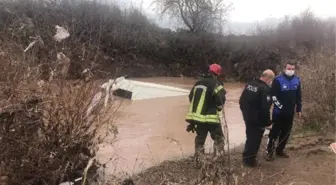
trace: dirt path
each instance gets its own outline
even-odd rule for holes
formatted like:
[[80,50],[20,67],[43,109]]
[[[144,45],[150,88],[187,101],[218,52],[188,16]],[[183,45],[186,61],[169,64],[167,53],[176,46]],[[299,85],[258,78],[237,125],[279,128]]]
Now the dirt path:
[[[243,167],[241,161],[241,149],[232,154],[233,183],[230,184],[245,185],[331,185],[335,184],[335,155],[327,148],[328,144],[334,140],[329,137],[329,139],[324,136],[313,136],[315,137],[294,138],[288,146],[288,153],[292,156],[288,159],[277,158],[272,162],[268,162],[260,158],[261,167],[254,169]],[[196,170],[192,160],[190,158],[182,160],[165,162],[159,166],[151,168],[137,176],[134,179],[136,185],[188,185],[205,184],[203,185],[218,184],[221,182],[226,182],[226,169],[223,161],[215,163],[211,161],[200,170]],[[263,150],[259,153],[263,153],[264,149]]]

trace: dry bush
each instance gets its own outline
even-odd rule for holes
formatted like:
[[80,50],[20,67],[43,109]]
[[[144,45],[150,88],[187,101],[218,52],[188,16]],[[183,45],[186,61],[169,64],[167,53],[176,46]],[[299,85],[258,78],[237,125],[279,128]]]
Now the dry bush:
[[329,48],[323,48],[322,50],[312,53],[306,60],[301,62],[300,67],[299,73],[301,77],[302,82],[303,98],[303,104],[304,122],[302,126],[312,129],[322,131],[328,131],[328,129],[335,129],[335,98],[336,100],[335,89],[336,86],[335,81],[335,72],[336,68],[335,59],[335,51]]
[[[1,77],[1,110],[0,119],[1,127],[0,132],[1,148],[0,159],[1,163],[0,168],[0,176],[6,177],[8,184],[58,184],[64,181],[73,180],[82,176],[83,171],[88,164],[90,159],[94,159],[98,144],[102,142],[107,134],[116,134],[113,122],[113,113],[118,107],[110,106],[103,108],[103,98],[91,114],[87,114],[92,98],[98,91],[97,84],[80,82],[76,87],[73,81],[66,81],[63,79],[59,79],[37,85],[39,74],[31,69],[37,69],[28,65],[30,61],[23,61],[3,60],[2,66],[4,70]],[[98,163],[93,163],[88,174],[89,179],[94,176],[99,165]]]
[[[36,1],[17,1],[9,2],[1,1],[1,17],[0,56],[2,72],[0,76],[0,138],[1,142],[0,149],[0,171],[1,183],[10,184],[59,184],[65,181],[71,181],[83,176],[83,172],[90,159],[94,159],[98,144],[102,142],[107,134],[117,134],[113,122],[113,113],[118,107],[111,106],[104,108],[101,101],[88,116],[87,111],[94,95],[100,90],[98,85],[93,82],[72,81],[66,79],[67,74],[74,76],[73,70],[74,66],[83,65],[78,71],[88,67],[95,62],[95,57],[102,56],[97,43],[86,44],[81,45],[82,41],[72,36],[59,44],[53,41],[56,23],[50,19],[51,23],[47,23],[44,14],[48,14],[48,5],[40,4]],[[90,167],[87,176],[89,180],[94,180],[99,163],[95,162]],[[60,66],[57,55],[61,56],[59,60],[65,60],[68,66],[70,58],[70,72]],[[61,69],[63,74],[50,78],[51,71]],[[38,40],[35,45],[24,53],[24,49],[34,40]],[[85,51],[81,59],[79,64],[78,55],[79,51]],[[73,46],[81,46],[80,49]]]

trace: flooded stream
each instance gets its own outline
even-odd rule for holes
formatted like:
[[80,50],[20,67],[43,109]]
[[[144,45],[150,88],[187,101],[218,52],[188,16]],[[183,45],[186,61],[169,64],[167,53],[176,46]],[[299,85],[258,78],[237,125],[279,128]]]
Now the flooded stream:
[[[119,117],[116,123],[119,132],[115,143],[102,146],[98,152],[99,159],[103,162],[111,160],[106,166],[106,174],[115,174],[121,172],[130,173],[128,174],[136,173],[149,167],[160,163],[166,160],[188,156],[194,153],[194,143],[195,133],[191,133],[186,132],[186,128],[187,124],[184,120],[189,104],[187,96],[176,96],[172,97],[158,98],[132,101],[130,100],[124,100],[121,108],[118,113]],[[227,101],[225,105],[225,112],[229,127],[231,147],[237,146],[241,144],[245,141],[245,129],[243,120],[239,109],[238,100],[242,90],[243,84],[233,83],[234,84],[226,83],[225,88],[227,91]],[[134,79],[134,80],[172,86],[190,90],[195,83],[195,79],[179,78],[153,78],[149,79]],[[209,135],[206,142],[207,152],[212,148],[212,142]]]

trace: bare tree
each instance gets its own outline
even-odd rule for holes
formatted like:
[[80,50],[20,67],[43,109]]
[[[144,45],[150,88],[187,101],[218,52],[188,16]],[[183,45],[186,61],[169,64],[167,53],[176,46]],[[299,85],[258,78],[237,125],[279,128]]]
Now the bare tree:
[[231,4],[225,3],[225,0],[154,0],[154,2],[159,8],[161,15],[167,14],[175,18],[182,20],[186,27],[192,32],[202,32],[218,30],[223,29],[221,24],[225,21],[226,13],[231,9]]

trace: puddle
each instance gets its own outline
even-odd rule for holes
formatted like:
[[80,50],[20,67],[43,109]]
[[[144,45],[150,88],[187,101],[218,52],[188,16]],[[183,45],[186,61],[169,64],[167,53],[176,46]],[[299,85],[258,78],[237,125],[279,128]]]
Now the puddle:
[[[113,145],[107,144],[101,147],[97,154],[102,163],[111,160],[106,166],[106,175],[122,172],[131,174],[139,172],[149,167],[162,162],[162,161],[186,156],[194,153],[194,143],[195,133],[189,133],[185,131],[187,124],[184,120],[189,104],[188,97],[185,93],[181,96],[178,95],[169,97],[139,100],[135,101],[129,100],[124,100],[123,106],[118,113],[120,116],[117,122],[119,133],[116,141]],[[243,85],[241,84],[232,84],[226,83],[225,88],[227,91],[227,101],[225,107],[226,118],[228,122],[229,128],[231,147],[237,146],[241,144],[245,141],[245,129],[243,120],[239,108],[238,101]],[[195,80],[186,78],[143,78],[145,79],[134,79],[143,82],[148,82],[171,86],[186,89],[188,92],[194,84]],[[206,147],[208,152],[212,147],[212,142],[209,136],[206,142]],[[147,94],[154,93],[149,91]]]

